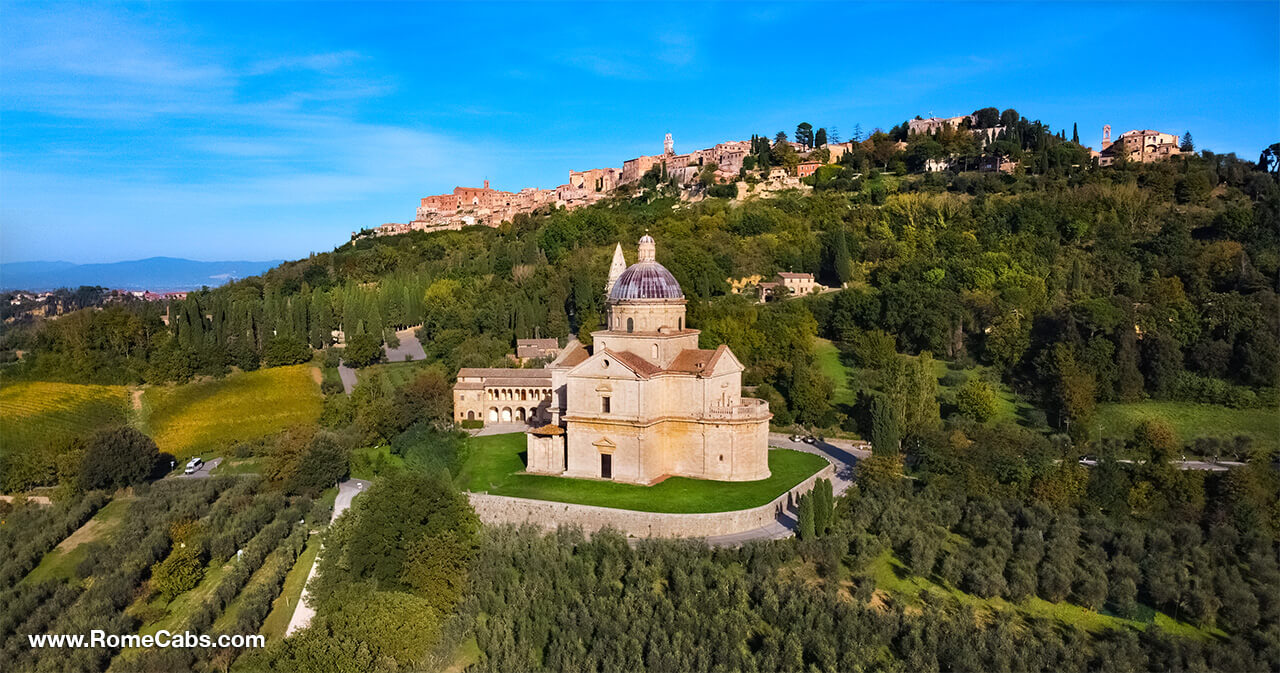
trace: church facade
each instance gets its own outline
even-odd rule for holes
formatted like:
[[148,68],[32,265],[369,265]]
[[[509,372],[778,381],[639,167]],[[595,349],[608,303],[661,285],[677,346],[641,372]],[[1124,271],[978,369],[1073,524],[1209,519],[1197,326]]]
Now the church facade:
[[771,414],[765,401],[741,396],[742,365],[725,344],[713,349],[698,348],[699,331],[685,326],[685,299],[677,281],[656,259],[656,243],[648,234],[640,240],[637,263],[627,267],[620,246],[616,249],[607,287],[607,328],[592,333],[592,348],[574,341],[546,368],[551,378],[548,424],[528,432],[528,472],[652,485],[670,475],[730,481],[750,481],[768,478],[768,424]]

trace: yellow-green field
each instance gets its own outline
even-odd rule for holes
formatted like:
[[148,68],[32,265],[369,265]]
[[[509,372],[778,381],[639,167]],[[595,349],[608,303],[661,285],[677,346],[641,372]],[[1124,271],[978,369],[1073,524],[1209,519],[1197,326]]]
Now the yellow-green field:
[[1130,435],[1134,427],[1144,419],[1154,419],[1166,422],[1183,442],[1190,442],[1199,437],[1213,437],[1229,439],[1237,435],[1249,435],[1259,444],[1269,448],[1280,446],[1280,422],[1274,409],[1235,409],[1222,406],[1187,402],[1163,401],[1144,401],[1146,402],[1102,404],[1098,407],[1097,422],[1104,436],[1124,437]]
[[318,420],[323,404],[319,387],[306,364],[233,374],[223,379],[198,382],[180,386],[150,388],[143,395],[143,428],[157,443],[161,450],[171,453],[180,459],[224,448],[238,442],[256,439],[273,434],[293,425],[314,423]]
[[123,386],[114,386],[43,382],[19,382],[0,386],[0,453],[10,446],[22,446],[35,443],[41,444],[93,431],[99,428],[127,423],[129,419],[129,406],[127,389]]

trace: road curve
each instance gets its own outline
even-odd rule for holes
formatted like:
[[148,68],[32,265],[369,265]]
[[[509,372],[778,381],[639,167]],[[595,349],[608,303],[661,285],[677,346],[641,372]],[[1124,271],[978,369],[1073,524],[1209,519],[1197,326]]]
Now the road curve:
[[[822,456],[834,464],[836,473],[832,483],[835,495],[842,495],[853,482],[855,464],[871,455],[868,443],[845,440],[830,439],[812,444],[792,441],[787,434],[769,433],[769,447],[792,449]],[[792,536],[797,522],[794,512],[785,512],[767,526],[744,532],[704,538],[710,546],[738,546],[753,540],[781,539]]]

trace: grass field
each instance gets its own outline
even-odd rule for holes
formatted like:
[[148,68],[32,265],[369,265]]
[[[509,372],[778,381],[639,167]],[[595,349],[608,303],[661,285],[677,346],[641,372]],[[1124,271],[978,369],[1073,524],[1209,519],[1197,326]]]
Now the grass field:
[[378,476],[390,471],[398,471],[404,468],[405,462],[402,457],[392,454],[390,446],[383,445],[375,447],[367,447],[354,450],[351,457],[351,478],[368,480],[372,480]]
[[128,394],[125,386],[113,386],[42,382],[17,382],[0,386],[0,453],[8,446],[18,446],[64,439],[103,427],[128,423],[130,419]]
[[238,441],[252,440],[273,434],[293,425],[314,423],[319,417],[323,403],[319,388],[307,364],[233,374],[223,379],[197,382],[180,386],[149,388],[143,395],[144,431],[154,438],[161,450],[174,454],[179,460],[213,450],[221,449]]
[[211,474],[219,476],[238,475],[247,475],[262,474],[266,467],[267,459],[260,457],[253,457],[249,458],[225,458],[218,466],[212,470]]
[[766,504],[827,465],[826,460],[816,455],[792,450],[774,449],[769,451],[770,478],[752,482],[728,482],[672,477],[652,486],[645,486],[612,482],[526,474],[520,454],[526,449],[524,433],[471,437],[470,456],[457,482],[463,489],[479,492],[484,491],[499,495],[653,512],[680,513],[732,511]]
[[31,571],[23,581],[28,582],[37,582],[47,580],[73,580],[76,568],[88,555],[89,543],[108,538],[120,526],[131,503],[131,498],[117,497],[103,507],[83,525],[45,555],[38,566]]
[[[844,362],[838,349],[830,340],[816,338],[815,353],[820,369],[834,384],[832,400],[836,404],[853,404],[860,386],[868,385],[875,380],[875,371],[850,366]],[[961,368],[952,363],[934,358],[933,363],[935,375],[939,382],[939,398],[951,399],[958,388],[971,378],[984,376],[989,368],[981,365]],[[1011,390],[1002,382],[992,384],[997,397],[997,414],[986,423],[990,425],[1006,422],[1027,424],[1025,419],[1032,406]],[[988,381],[998,378],[988,376]]]
[[877,588],[911,604],[919,602],[922,593],[931,592],[949,597],[964,604],[992,610],[1013,610],[1027,617],[1050,619],[1077,626],[1091,632],[1097,632],[1108,628],[1115,629],[1131,628],[1146,629],[1152,622],[1168,633],[1183,637],[1205,639],[1216,636],[1226,636],[1219,630],[1205,630],[1188,623],[1178,621],[1162,613],[1156,612],[1151,623],[1109,615],[1066,602],[1052,603],[1035,596],[1016,604],[998,597],[985,599],[912,573],[887,549],[868,568],[874,578]]
[[270,612],[264,621],[260,632],[272,641],[283,639],[289,623],[300,597],[308,575],[320,549],[321,535],[312,535],[290,571],[286,576],[280,595],[274,601]]
[[358,380],[362,381],[375,373],[382,373],[393,388],[401,387],[429,365],[428,361],[407,361],[374,365],[357,370]]
[[1237,435],[1252,436],[1256,442],[1274,448],[1280,445],[1280,417],[1274,409],[1234,409],[1221,406],[1187,402],[1147,401],[1146,402],[1107,404],[1099,405],[1097,419],[1104,436],[1127,437],[1139,422],[1148,418],[1154,418],[1168,423],[1182,442],[1189,442],[1199,437],[1231,438]]
[[839,350],[830,340],[818,338],[815,342],[815,354],[821,372],[833,382],[832,403],[846,405],[852,405],[856,399],[849,380],[850,370],[841,360]]
[[154,598],[146,605],[150,609],[162,608],[166,610],[164,616],[142,626],[139,630],[139,635],[152,635],[162,629],[174,631],[184,623],[196,609],[208,601],[225,574],[232,568],[233,560],[222,564],[217,564],[206,567],[204,576],[196,587],[177,596],[167,604],[159,597]]

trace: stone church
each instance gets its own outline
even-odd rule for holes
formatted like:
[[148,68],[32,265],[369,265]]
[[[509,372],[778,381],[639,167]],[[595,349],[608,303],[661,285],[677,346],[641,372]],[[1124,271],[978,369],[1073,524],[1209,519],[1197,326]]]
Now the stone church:
[[550,423],[528,432],[528,472],[651,484],[671,475],[727,481],[750,481],[768,478],[768,424],[771,414],[765,401],[741,396],[741,375],[744,368],[725,344],[711,350],[698,348],[699,331],[685,326],[686,301],[677,280],[656,260],[654,239],[647,234],[639,241],[637,262],[627,267],[620,245],[616,248],[607,286],[607,329],[592,332],[593,346],[589,348],[573,340],[547,368],[551,377]]

